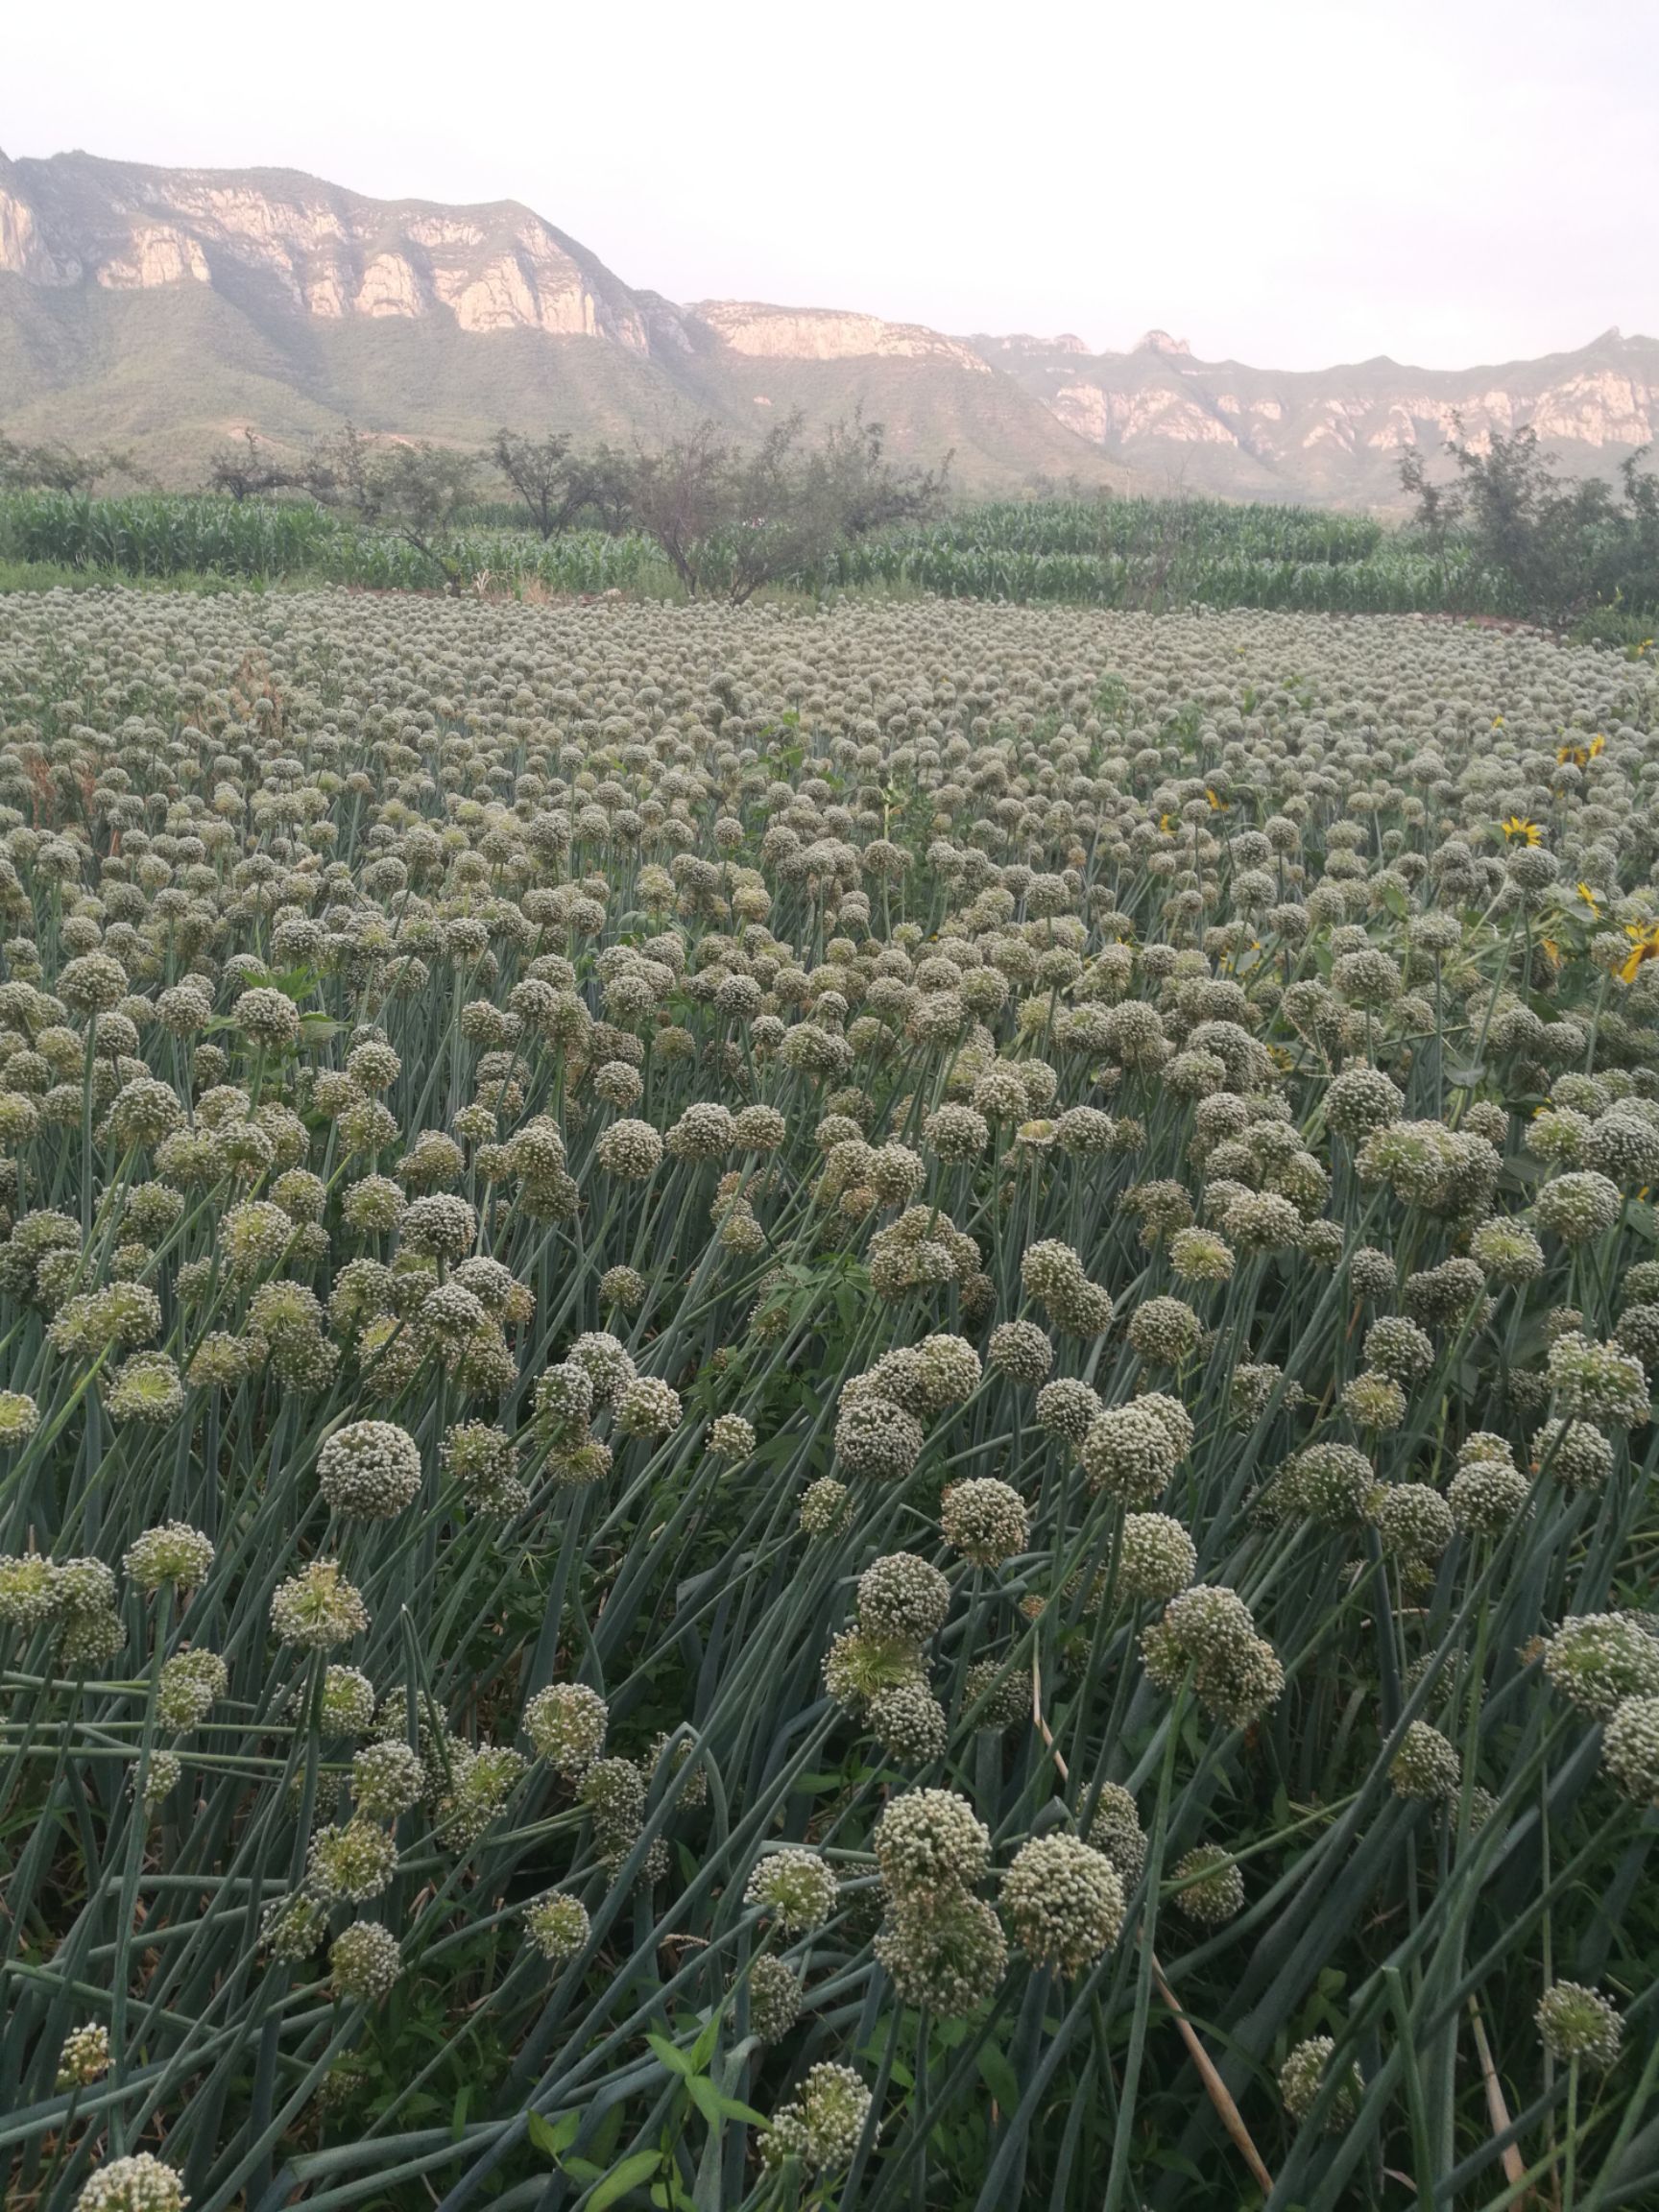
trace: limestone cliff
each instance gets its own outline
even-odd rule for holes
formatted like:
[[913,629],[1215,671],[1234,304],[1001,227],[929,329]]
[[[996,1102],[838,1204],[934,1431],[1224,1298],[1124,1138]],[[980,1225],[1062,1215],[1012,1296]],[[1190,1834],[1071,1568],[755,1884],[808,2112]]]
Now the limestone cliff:
[[1621,456],[1659,437],[1659,342],[1609,329],[1577,352],[1457,372],[1407,368],[1384,358],[1322,372],[1275,372],[1195,360],[1185,344],[1154,330],[1129,351],[1079,358],[1072,341],[1021,342],[1017,354],[1004,355],[996,340],[975,340],[985,358],[1002,360],[1010,373],[1081,437],[1140,467],[1182,473],[1190,487],[1331,497],[1385,496],[1393,487],[1399,453],[1408,445],[1435,451],[1458,425],[1475,447],[1527,425],[1573,469],[1608,473]]
[[967,345],[917,325],[888,323],[868,315],[830,310],[784,308],[750,302],[703,301],[687,310],[735,353],[747,357],[805,361],[840,361],[876,357],[942,361],[970,374],[988,374],[990,365]]
[[551,334],[601,336],[636,352],[647,349],[645,324],[627,288],[593,256],[527,209],[509,202],[458,210],[418,201],[377,202],[293,172],[161,170],[74,156],[8,164],[0,194],[0,267],[35,280],[89,280],[110,290],[148,290],[189,281],[218,286],[246,275],[268,280],[299,311],[326,320],[350,316],[416,318],[443,309],[466,331],[532,328]]

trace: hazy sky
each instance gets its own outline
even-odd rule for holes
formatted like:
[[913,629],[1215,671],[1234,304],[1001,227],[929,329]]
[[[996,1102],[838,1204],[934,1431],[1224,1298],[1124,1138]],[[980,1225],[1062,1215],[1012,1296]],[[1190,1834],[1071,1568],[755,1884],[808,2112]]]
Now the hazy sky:
[[1076,331],[1096,347],[1124,347],[1149,325],[1188,337],[1198,354],[1305,368],[1383,352],[1427,366],[1459,366],[1575,347],[1611,324],[1659,334],[1659,260],[1650,244],[1659,190],[1659,0],[1600,12],[1579,0],[1058,0],[1044,7],[854,0],[808,9],[770,0],[428,5],[75,0],[74,6],[12,8],[0,78],[0,147],[14,156],[74,148],[156,164],[297,166],[371,194],[455,201],[517,197],[595,251],[625,281],[683,300],[726,297],[856,308],[957,331]]

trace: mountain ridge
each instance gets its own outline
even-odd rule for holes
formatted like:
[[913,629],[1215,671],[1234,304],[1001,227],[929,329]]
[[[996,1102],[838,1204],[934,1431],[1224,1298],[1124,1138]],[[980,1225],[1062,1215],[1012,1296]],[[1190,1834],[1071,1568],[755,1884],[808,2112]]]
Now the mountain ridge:
[[1431,371],[1380,357],[1309,372],[1198,360],[1185,340],[1154,327],[1125,351],[1094,351],[1075,333],[959,336],[853,310],[734,300],[679,302],[626,282],[599,255],[519,201],[379,200],[289,168],[161,168],[74,152],[38,159],[0,155],[0,423],[16,435],[127,445],[167,482],[196,481],[210,446],[250,426],[281,446],[352,421],[376,433],[479,443],[500,421],[648,443],[707,413],[745,436],[797,408],[818,424],[860,404],[902,457],[931,462],[951,446],[964,489],[1011,492],[1042,477],[1101,487],[1384,506],[1397,496],[1397,457],[1406,445],[1436,445],[1459,417],[1474,440],[1530,421],[1573,472],[1604,472],[1659,432],[1659,341],[1608,328],[1584,347],[1531,360]]

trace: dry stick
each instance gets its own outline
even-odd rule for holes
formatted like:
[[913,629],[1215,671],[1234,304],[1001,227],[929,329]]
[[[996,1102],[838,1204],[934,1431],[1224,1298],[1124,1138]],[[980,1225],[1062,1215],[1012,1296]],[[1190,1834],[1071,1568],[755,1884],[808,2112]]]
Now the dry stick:
[[1274,2187],[1273,2178],[1260,2155],[1226,2085],[1176,1999],[1154,1954],[1151,1966],[1158,1991],[1170,2010],[1210,2098],[1226,2129],[1264,2194],[1270,2195]]
[[[1207,2093],[1227,2132],[1263,2192],[1270,2195],[1275,2184],[1256,2147],[1234,2099],[1175,1996],[1154,1953],[1151,1959],[1152,1973],[1160,1995],[1168,2008],[1197,2070]],[[1032,1718],[1063,1782],[1069,1782],[1069,1770],[1042,1711],[1040,1664],[1034,1649],[1032,1660]],[[1515,2152],[1505,2152],[1505,2172]],[[1489,2080],[1489,2097],[1493,2094],[1496,2082]],[[1503,2110],[1500,2094],[1497,2110]],[[1507,2126],[1506,2114],[1501,2124]]]
[[[1472,1992],[1468,2000],[1476,2044],[1484,2084],[1489,2118],[1495,2137],[1509,2131],[1511,2123],[1476,1997]],[[1512,2141],[1502,2151],[1501,2157],[1506,2181],[1513,2187],[1524,2185],[1527,2173],[1526,2162],[1517,2145]]]

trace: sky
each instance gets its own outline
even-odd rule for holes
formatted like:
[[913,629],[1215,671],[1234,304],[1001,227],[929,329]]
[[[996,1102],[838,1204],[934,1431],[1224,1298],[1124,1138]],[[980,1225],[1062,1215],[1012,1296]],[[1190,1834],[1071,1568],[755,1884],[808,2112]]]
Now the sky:
[[1570,349],[1610,325],[1659,334],[1659,260],[1649,241],[1659,192],[1659,0],[1597,16],[1578,0],[1048,0],[1042,9],[974,0],[842,0],[816,10],[750,0],[597,5],[282,0],[275,8],[179,0],[10,10],[0,90],[0,148],[14,157],[73,149],[161,165],[297,167],[371,195],[459,202],[517,198],[593,251],[627,283],[683,301],[730,298],[861,310],[955,332],[1077,332],[1094,349],[1125,348],[1150,326],[1186,338],[1199,356],[1305,369],[1384,354],[1428,367],[1458,367]]

